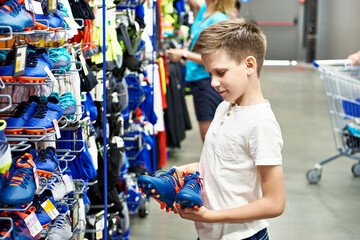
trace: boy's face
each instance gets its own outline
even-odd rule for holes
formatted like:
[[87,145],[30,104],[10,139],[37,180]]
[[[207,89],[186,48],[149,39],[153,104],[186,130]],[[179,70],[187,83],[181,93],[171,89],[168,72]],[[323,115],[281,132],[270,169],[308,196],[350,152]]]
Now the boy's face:
[[211,79],[211,84],[215,89],[222,97],[225,101],[238,103],[236,104],[241,105],[241,101],[242,97],[246,92],[248,87],[249,82],[247,76],[246,65],[243,60],[243,62],[239,64],[229,57],[227,53],[223,49],[216,52],[209,54],[203,54],[201,55],[206,71],[210,73]]

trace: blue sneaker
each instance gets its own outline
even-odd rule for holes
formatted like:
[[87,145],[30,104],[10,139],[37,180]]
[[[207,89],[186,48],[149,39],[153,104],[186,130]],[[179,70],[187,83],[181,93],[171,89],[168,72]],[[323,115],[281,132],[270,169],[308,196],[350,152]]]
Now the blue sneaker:
[[56,155],[56,149],[50,146],[45,149],[40,150],[40,152],[35,160],[34,160],[37,170],[39,176],[43,176],[49,178],[51,177],[53,173],[59,169],[59,162]]
[[193,208],[199,210],[202,205],[203,207],[203,202],[201,196],[201,184],[199,176],[201,174],[198,172],[194,173],[189,171],[184,177],[184,181],[185,181],[183,188],[177,193],[175,200],[176,203],[178,208],[186,208],[184,207]]
[[64,20],[64,15],[58,10],[57,9],[57,13],[53,14],[54,13],[48,14],[42,14],[44,15],[39,14],[35,14],[35,30],[43,30],[47,29],[47,26],[49,26],[49,29],[47,30],[52,31],[61,30],[63,26]]
[[63,115],[71,119],[73,118],[75,114],[77,109],[76,104],[76,100],[72,93],[71,92],[67,92],[63,94],[62,94],[60,98],[60,103],[62,107],[63,111]]
[[71,66],[71,55],[67,52],[65,48],[54,48],[48,50],[50,59],[53,61],[54,65],[54,69],[63,69],[67,71],[70,70]]
[[24,128],[25,125],[35,112],[37,106],[40,101],[39,97],[35,96],[30,96],[27,102],[23,101],[15,108],[13,112],[14,112],[13,116],[7,119],[6,121],[7,125],[5,130],[5,134],[20,134],[23,132]]
[[27,60],[25,69],[25,73],[23,75],[16,77],[16,80],[20,82],[21,83],[41,83],[45,81],[48,76],[47,72],[43,68],[48,67],[50,71],[53,68],[54,64],[51,60],[47,54],[47,53],[44,52],[40,54],[37,53],[33,54],[29,53]]
[[48,200],[53,204],[56,209],[57,207],[57,205],[55,201],[52,193],[51,190],[47,189],[45,189],[43,193],[40,195],[35,195],[34,199],[34,203],[33,203],[36,208],[36,209],[35,213],[40,223],[43,227],[43,228],[47,228],[47,227],[52,220],[48,213],[47,213],[41,205]]
[[19,2],[24,2],[22,1],[12,0],[8,0],[0,6],[0,26],[9,26],[11,27],[13,32],[18,32],[31,30],[35,25],[34,22],[34,14],[26,10],[24,5]]
[[[137,182],[140,190],[148,196],[146,197],[152,197],[160,203],[161,209],[167,208],[166,209],[167,212],[173,210],[173,202],[174,204],[176,194],[180,191],[184,184],[184,178],[182,178],[182,173],[175,168],[171,168],[168,172],[162,171],[157,172],[154,177],[146,175],[141,175]],[[155,176],[160,173],[163,173],[157,176]]]
[[35,163],[33,162],[31,154],[26,153],[22,156],[14,159],[11,167],[10,167],[8,179],[7,183],[2,192],[0,196],[0,202],[4,204],[15,205],[20,205],[28,203],[32,200],[36,191],[35,177],[34,175],[33,168],[35,167]]
[[10,148],[9,143],[8,143],[4,133],[5,131],[6,125],[6,121],[4,120],[0,120],[0,174],[4,174],[6,170],[8,170],[10,167],[12,163],[11,152]]
[[25,130],[27,134],[38,134],[45,133],[45,128],[47,132],[54,130],[54,127],[53,120],[56,120],[58,122],[61,120],[63,113],[60,103],[58,99],[58,98],[52,96],[47,98],[47,101],[41,100],[38,105],[33,115],[28,121],[25,125]]

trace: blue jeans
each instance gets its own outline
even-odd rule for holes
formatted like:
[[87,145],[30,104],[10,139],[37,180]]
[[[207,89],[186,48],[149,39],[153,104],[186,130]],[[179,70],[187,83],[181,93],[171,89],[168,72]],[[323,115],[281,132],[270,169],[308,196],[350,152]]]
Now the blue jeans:
[[[269,240],[269,236],[267,230],[267,228],[265,228],[254,235],[248,238],[242,240]],[[200,240],[199,238],[196,240]]]

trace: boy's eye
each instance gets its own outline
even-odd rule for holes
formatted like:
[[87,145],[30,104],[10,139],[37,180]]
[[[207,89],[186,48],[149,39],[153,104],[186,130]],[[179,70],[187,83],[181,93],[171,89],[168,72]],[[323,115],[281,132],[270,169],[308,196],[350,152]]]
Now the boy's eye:
[[225,71],[220,71],[222,72],[218,72],[216,73],[220,76],[223,76],[225,73]]

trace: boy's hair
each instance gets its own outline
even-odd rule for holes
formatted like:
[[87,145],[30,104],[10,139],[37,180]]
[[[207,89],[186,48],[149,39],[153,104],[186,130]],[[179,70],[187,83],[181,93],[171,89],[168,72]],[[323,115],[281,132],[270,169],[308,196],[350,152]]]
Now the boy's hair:
[[210,6],[213,6],[209,9],[208,9],[211,14],[213,14],[216,12],[220,12],[224,13],[229,16],[231,12],[234,7],[235,3],[235,0],[214,0],[214,3]]
[[222,49],[233,59],[239,64],[249,56],[255,57],[257,64],[257,74],[260,75],[265,56],[266,48],[266,37],[256,25],[250,23],[243,19],[233,19],[215,23],[204,29],[199,36],[191,51],[200,53],[201,54],[210,54]]

